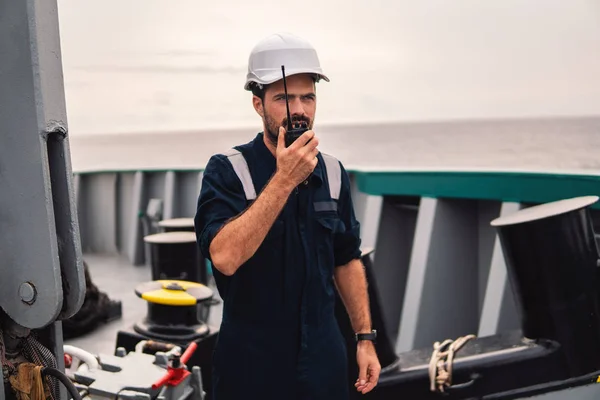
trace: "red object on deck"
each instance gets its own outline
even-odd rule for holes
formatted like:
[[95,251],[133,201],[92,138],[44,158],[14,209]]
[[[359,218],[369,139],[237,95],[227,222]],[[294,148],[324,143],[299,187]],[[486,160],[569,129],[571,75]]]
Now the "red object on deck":
[[70,355],[65,353],[64,356],[64,360],[65,368],[70,368],[72,364],[72,357]]
[[167,373],[160,379],[151,386],[153,390],[157,389],[165,385],[170,386],[176,386],[182,382],[190,373],[185,367],[185,365],[197,348],[197,344],[194,342],[192,342],[180,358],[180,367],[174,368],[170,366],[167,369]]
[[180,359],[182,364],[186,364],[189,360],[192,355],[196,350],[197,348],[197,344],[194,342],[192,342],[188,347],[181,357]]

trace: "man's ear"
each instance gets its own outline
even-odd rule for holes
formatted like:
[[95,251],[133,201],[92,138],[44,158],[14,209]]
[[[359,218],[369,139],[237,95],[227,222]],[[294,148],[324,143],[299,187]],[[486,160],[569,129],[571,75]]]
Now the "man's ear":
[[262,117],[260,118],[264,118],[264,112],[263,103],[260,97],[254,95],[252,99],[253,104],[255,111]]

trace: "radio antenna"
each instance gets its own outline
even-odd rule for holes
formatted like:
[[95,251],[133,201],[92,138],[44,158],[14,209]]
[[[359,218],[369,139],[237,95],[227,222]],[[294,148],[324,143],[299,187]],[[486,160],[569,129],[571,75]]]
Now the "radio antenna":
[[285,72],[285,68],[283,64],[281,67],[282,71],[284,87],[285,97],[286,101],[287,121],[287,129],[288,131],[292,130],[292,127],[290,113],[289,109],[288,98],[286,81]]

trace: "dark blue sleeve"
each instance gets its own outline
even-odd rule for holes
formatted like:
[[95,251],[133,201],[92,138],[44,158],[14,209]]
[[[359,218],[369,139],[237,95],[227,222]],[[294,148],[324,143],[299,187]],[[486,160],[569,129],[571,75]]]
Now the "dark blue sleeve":
[[197,208],[194,223],[198,245],[203,256],[212,262],[209,251],[210,243],[224,224],[232,218],[240,214],[247,206],[245,194],[241,183],[228,159],[223,155],[214,155],[208,161],[203,175],[201,189],[197,203]]
[[345,230],[336,234],[334,247],[335,255],[335,265],[340,266],[344,265],[355,259],[360,259],[361,253],[360,223],[355,216],[350,187],[350,180],[347,172],[340,161],[342,183],[338,205],[338,213],[345,226]]

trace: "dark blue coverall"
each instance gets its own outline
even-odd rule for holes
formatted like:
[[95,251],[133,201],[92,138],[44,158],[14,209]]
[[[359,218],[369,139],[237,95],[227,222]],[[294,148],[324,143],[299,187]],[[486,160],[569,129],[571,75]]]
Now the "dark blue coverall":
[[[335,289],[333,278],[334,269],[360,257],[359,224],[355,218],[351,200],[349,178],[342,165],[342,185],[338,202],[331,199],[323,158],[319,153],[318,163],[310,178],[293,190],[284,208],[255,254],[231,276],[225,276],[212,267],[218,290],[224,301],[223,317],[217,344],[213,356],[213,394],[215,400],[244,399],[248,398],[285,400],[302,399],[348,399],[347,358],[345,344],[334,315]],[[209,247],[212,239],[227,220],[243,212],[249,206],[242,185],[226,155],[213,155],[206,166],[195,219],[198,244],[203,255],[210,260]],[[262,131],[250,142],[236,147],[245,157],[258,196],[276,170],[276,160],[264,143]]]

